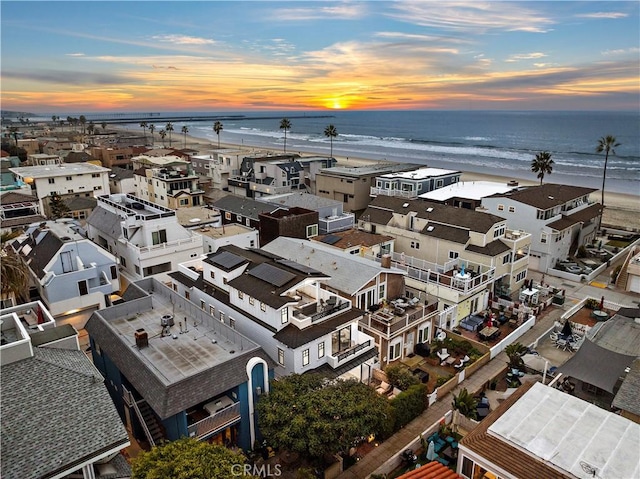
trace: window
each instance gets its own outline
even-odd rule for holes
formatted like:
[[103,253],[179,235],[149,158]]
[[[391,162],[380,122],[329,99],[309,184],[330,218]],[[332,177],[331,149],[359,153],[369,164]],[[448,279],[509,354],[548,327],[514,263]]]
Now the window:
[[96,191],[102,190],[102,186],[94,186],[93,190]]
[[72,181],[72,177],[71,176],[67,176],[65,177],[66,181]]
[[471,478],[473,473],[473,465],[474,465],[473,461],[468,458],[469,457],[464,456],[462,459],[462,472],[461,470],[462,475],[468,478]]
[[386,283],[384,283],[379,285],[378,297],[378,301],[380,301],[385,298],[386,298]]
[[427,326],[423,328],[418,330],[418,343],[428,342],[429,340],[428,334],[429,332],[429,327]]
[[459,257],[459,253],[456,251],[449,251],[449,259],[455,259]]
[[436,188],[440,188],[444,186],[444,180],[440,179],[439,179],[437,180],[436,181]]
[[318,235],[318,225],[316,224],[312,225],[308,225],[306,228],[306,237],[308,238],[313,237]]
[[302,355],[302,364],[303,366],[307,366],[309,363],[309,349],[304,349]]
[[179,203],[181,206],[185,206],[189,204],[189,203],[188,199],[181,199],[180,198]]
[[288,309],[289,308],[285,307],[281,310],[281,324],[285,324],[288,323]]
[[497,210],[500,211],[504,211],[504,205],[500,204],[497,206]]
[[231,213],[229,212],[225,212],[225,219],[230,220],[231,220]]
[[413,249],[419,249],[420,245],[418,241],[411,241],[410,247]]
[[250,227],[250,218],[247,218],[245,222],[246,226],[249,227]]
[[49,178],[48,180],[48,184],[55,184],[55,178]]
[[255,302],[255,299],[254,298],[250,296],[249,299],[249,304],[253,306]]
[[124,267],[126,268],[126,260],[125,258],[121,256],[120,259],[120,264]]
[[237,295],[238,293],[238,298],[242,300],[244,296],[243,292],[239,290],[238,289]]
[[503,264],[506,264],[511,262],[512,254],[511,252],[509,253],[503,257]]
[[325,356],[325,345],[324,341],[318,344],[318,357],[319,359]]
[[190,298],[190,293],[189,291],[185,291],[185,295],[184,293],[185,299],[189,300]]
[[100,176],[101,175],[97,173],[93,173],[95,174],[92,174],[92,178],[99,178]]
[[117,268],[115,265],[111,265],[110,268],[111,277],[113,280],[117,279],[118,275],[117,274]]
[[266,312],[266,304],[262,302],[261,303],[260,305],[261,311]]
[[400,357],[401,351],[401,342],[398,342],[391,344],[389,348],[389,361],[393,361]]
[[545,242],[546,244],[548,240],[548,236],[547,233],[541,233],[541,237],[540,242],[544,244]]
[[221,312],[220,313],[220,322],[224,323],[225,317],[225,313]]
[[524,280],[526,277],[527,272],[528,271],[524,270],[520,272],[516,275],[516,282],[518,282]]
[[234,319],[233,318],[229,318],[229,324],[232,329],[235,329],[235,324],[236,324]]
[[160,230],[156,232],[152,232],[152,241],[153,245],[156,245],[167,242],[166,230]]
[[200,306],[202,310],[205,310],[206,306],[205,302],[204,300],[200,300]]
[[209,305],[209,314],[213,316],[215,312],[215,307],[213,305]]
[[134,267],[135,273],[139,275],[140,273],[140,267],[138,265],[134,265]]
[[67,251],[60,253],[60,258],[61,260],[63,273],[73,272],[73,264],[71,254],[71,252]]
[[502,225],[497,226],[494,231],[494,238],[500,237],[504,235],[506,228],[506,224],[502,224]]
[[210,271],[210,277],[211,279],[215,279],[215,273],[214,271]]
[[82,297],[82,295],[87,295],[88,293],[88,288],[86,279],[81,281],[79,281],[78,284],[79,293]]
[[284,350],[280,349],[282,348],[277,348],[278,363],[283,366],[285,365],[285,361]]
[[515,208],[514,206],[510,206],[509,205],[508,210],[510,213],[514,213],[515,212]]
[[237,216],[236,214],[236,220],[241,223],[242,223],[242,216],[238,214]]

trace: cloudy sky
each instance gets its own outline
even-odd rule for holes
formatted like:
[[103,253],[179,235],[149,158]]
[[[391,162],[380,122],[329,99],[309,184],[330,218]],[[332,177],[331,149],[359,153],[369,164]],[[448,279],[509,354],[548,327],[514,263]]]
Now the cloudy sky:
[[152,1],[131,2],[55,1],[1,1],[1,108],[37,112],[56,112],[109,110],[144,111],[192,110],[213,111],[311,109],[473,109],[638,110],[640,84],[640,2],[574,2],[564,1],[504,2],[459,1],[231,2],[206,1],[190,2]]

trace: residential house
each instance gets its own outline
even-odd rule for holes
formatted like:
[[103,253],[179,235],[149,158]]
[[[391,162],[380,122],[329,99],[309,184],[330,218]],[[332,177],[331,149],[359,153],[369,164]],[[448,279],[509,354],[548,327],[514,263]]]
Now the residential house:
[[68,211],[65,215],[79,221],[83,224],[97,205],[97,200],[92,197],[68,196],[64,198],[63,203]]
[[92,311],[110,305],[110,295],[120,290],[120,281],[116,258],[79,233],[79,226],[70,219],[31,224],[27,229],[24,235],[15,239],[11,244],[14,250],[22,257],[30,272],[31,282],[37,289],[48,310],[63,324],[69,322],[81,329]]
[[164,207],[175,209],[183,207],[199,206],[204,204],[203,200],[204,190],[198,186],[198,175],[192,172],[189,162],[174,156],[157,157],[145,156],[140,156],[132,159],[134,166],[134,176],[136,188],[136,196]]
[[[7,153],[7,156],[3,156],[0,160],[0,191],[4,191],[17,188],[13,174],[10,170],[11,167],[15,167],[20,166],[20,158],[16,156],[9,156]],[[3,150],[2,153],[6,153]]]
[[259,198],[258,201],[262,201],[280,207],[288,208],[297,207],[304,208],[310,210],[317,211],[318,215],[318,234],[324,234],[352,229],[354,227],[355,215],[352,213],[343,213],[343,203],[339,201],[326,198],[304,192],[293,192],[280,195],[272,195]]
[[316,175],[316,189],[311,191],[321,197],[333,199],[343,203],[344,210],[351,212],[360,212],[365,209],[370,201],[371,187],[375,186],[376,178],[383,174],[395,172],[411,171],[422,166],[417,164],[387,163],[355,167],[334,167],[321,169]]
[[615,280],[616,287],[630,292],[640,293],[640,246],[636,246],[631,248],[628,253]]
[[228,245],[202,259],[183,264],[179,270],[169,274],[174,291],[209,313],[259,344],[277,364],[276,376],[314,371],[333,378],[343,376],[362,378],[366,373],[364,363],[377,355],[372,337],[358,330],[358,322],[364,312],[353,305],[352,301],[326,289],[327,274],[310,267],[268,252],[256,249],[247,250]]
[[374,338],[379,354],[377,360],[382,366],[413,354],[417,343],[431,343],[435,324],[439,324],[442,313],[437,310],[437,303],[428,305],[417,297],[409,298],[405,286],[405,271],[392,267],[388,257],[381,263],[339,250],[323,243],[280,237],[261,248],[265,251],[282,256],[289,260],[306,267],[324,271],[330,278],[323,283],[326,290],[346,298],[357,308],[368,311],[359,320],[359,330]]
[[130,167],[131,159],[135,156],[142,154],[139,148],[128,147],[116,148],[104,146],[92,146],[87,149],[89,154],[96,158],[101,162],[103,166],[113,169],[117,167],[125,168]]
[[506,479],[537,478],[587,478],[596,477],[604,479],[632,478],[640,476],[640,426],[623,417],[541,383],[527,383],[519,388],[473,430],[460,441],[456,471],[465,478],[499,477]]
[[525,231],[532,234],[530,254],[530,269],[547,272],[556,266],[557,260],[564,260],[577,251],[579,246],[589,244],[595,239],[603,205],[592,202],[588,197],[597,190],[591,188],[554,184],[546,184],[519,189],[514,191],[483,198],[482,205],[488,212],[506,219],[508,227],[513,230]]
[[58,153],[48,154],[50,153],[40,153],[36,152],[28,155],[27,160],[25,166],[51,166],[61,164],[63,161]]
[[20,231],[32,223],[45,221],[46,219],[40,212],[38,198],[32,195],[20,193],[19,191],[8,191],[0,194],[0,213],[1,229],[2,233],[16,231]]
[[40,141],[35,138],[29,138],[25,139],[18,139],[17,143],[17,147],[25,150],[28,156],[34,154],[40,153]]
[[196,233],[184,228],[178,223],[175,211],[129,194],[116,194],[98,197],[98,205],[87,221],[88,237],[93,241],[116,256],[120,265],[129,276],[139,279],[148,276],[176,269],[179,263],[195,258],[202,253],[202,238]]
[[74,164],[60,164],[52,166],[32,166],[9,168],[15,176],[17,181],[31,185],[32,194],[39,199],[40,211],[48,211],[49,203],[52,195],[56,194],[62,197],[69,195],[95,196],[109,194],[108,169],[88,163],[76,163]]
[[396,196],[407,198],[415,198],[424,193],[449,186],[458,182],[462,172],[436,168],[426,167],[422,167],[411,171],[405,171],[389,173],[378,176],[375,180],[375,185],[370,188],[370,196],[375,197],[379,195]]
[[175,440],[185,436],[249,450],[261,439],[255,413],[255,404],[261,394],[269,392],[269,379],[273,377],[273,362],[260,346],[214,316],[205,308],[201,309],[154,278],[145,278],[129,285],[120,304],[95,312],[85,326],[90,336],[94,364],[107,380],[107,386],[120,416],[136,438],[145,440],[152,446],[164,440]]
[[3,478],[37,479],[70,477],[87,479],[128,478],[131,474],[130,466],[119,452],[130,445],[129,438],[105,387],[104,379],[79,347],[78,334],[71,325],[55,327],[53,319],[41,303],[29,303],[0,311],[0,325],[2,340],[0,347],[1,371],[3,393],[0,400],[0,414],[2,418],[2,430],[0,474]]
[[640,357],[632,363],[613,400],[612,407],[619,411],[620,415],[640,425]]
[[59,154],[61,159],[63,163],[90,163],[95,164],[98,166],[103,166],[98,158],[92,155],[85,149],[85,145],[78,143],[74,143],[70,150],[61,151]]
[[259,215],[260,224],[259,233],[261,246],[280,236],[284,236],[308,239],[318,234],[318,212],[303,208],[293,207],[285,209],[276,207],[274,211],[261,213]]
[[353,228],[349,230],[320,235],[310,238],[314,241],[321,242],[334,248],[348,253],[352,255],[369,256],[375,256],[379,258],[384,254],[388,254],[394,252],[394,244],[395,238],[379,234],[372,233],[362,230]]
[[56,137],[51,138],[47,138],[43,139],[43,146],[42,153],[50,155],[59,156],[59,152],[67,150],[71,150],[73,141],[68,138]]
[[135,194],[136,190],[134,174],[133,170],[128,169],[116,166],[112,168],[109,177],[109,184],[111,193]]
[[507,183],[488,181],[465,181],[454,183],[448,186],[418,195],[419,198],[461,208],[474,209],[481,207],[483,198],[497,194],[509,193],[518,187],[518,182],[512,181]]
[[251,151],[247,149],[239,149],[222,148],[210,150],[207,155],[194,155],[192,158],[192,165],[195,172],[201,175],[212,179],[212,187],[221,190],[229,190],[228,181],[230,177],[234,177],[239,175],[240,167],[243,158],[251,154]]
[[417,296],[422,291],[430,303],[438,300],[441,311],[456,305],[456,317],[449,318],[441,327],[452,328],[467,316],[485,309],[491,296],[510,295],[517,293],[524,283],[527,274],[528,250],[531,239],[529,234],[506,230],[506,220],[495,215],[421,200],[414,200],[388,196],[377,196],[360,216],[358,228],[395,237],[394,251],[392,261],[395,266],[408,271],[407,286],[414,290]]
[[222,224],[224,225],[236,223],[241,224],[255,229],[259,229],[260,221],[259,214],[273,211],[277,208],[273,205],[265,203],[253,199],[229,194],[213,202],[213,207],[220,211]]

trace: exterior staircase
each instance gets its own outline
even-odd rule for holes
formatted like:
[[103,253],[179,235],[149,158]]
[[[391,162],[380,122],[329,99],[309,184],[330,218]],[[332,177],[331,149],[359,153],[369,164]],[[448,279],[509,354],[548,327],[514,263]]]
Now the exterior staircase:
[[133,403],[133,407],[140,421],[151,446],[152,447],[161,443],[164,439],[164,432],[163,427],[158,420],[155,414],[145,399],[141,399]]
[[628,267],[631,260],[638,252],[638,247],[634,248],[631,248],[621,267],[615,283],[616,287],[622,289],[620,290],[626,291],[628,278]]

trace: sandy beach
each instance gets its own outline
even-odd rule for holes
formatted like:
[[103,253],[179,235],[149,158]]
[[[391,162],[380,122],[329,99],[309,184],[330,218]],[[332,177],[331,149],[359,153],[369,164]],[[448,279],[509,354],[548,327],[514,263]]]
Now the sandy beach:
[[[640,230],[640,196],[610,192],[605,192],[605,210],[603,216],[603,226]],[[540,183],[520,178],[468,172],[463,172],[461,181],[483,181],[508,182],[515,179],[523,186],[532,186]],[[361,158],[335,156],[339,166],[356,167],[384,163],[386,161]],[[204,153],[209,150],[218,148],[217,142],[212,142],[208,140],[186,135],[186,146]],[[265,154],[280,154],[281,150],[266,148],[251,148],[241,145],[226,143],[220,141],[220,148],[231,149],[245,149],[249,152],[261,152]],[[176,148],[185,147],[184,136],[175,134],[171,145]],[[599,202],[602,198],[599,190],[591,195],[591,200]],[[288,151],[288,153],[297,153],[307,156],[318,156],[314,153],[301,151]],[[155,147],[161,147],[162,143],[156,132],[155,136]],[[138,126],[134,130],[143,131]],[[220,136],[224,139],[224,130]],[[132,128],[127,128],[126,131],[130,132]],[[549,179],[553,182],[552,174]],[[169,140],[165,139],[166,146]],[[113,129],[126,129],[117,127]]]

